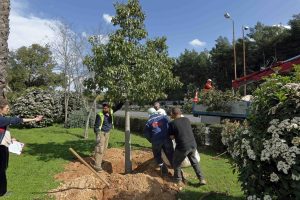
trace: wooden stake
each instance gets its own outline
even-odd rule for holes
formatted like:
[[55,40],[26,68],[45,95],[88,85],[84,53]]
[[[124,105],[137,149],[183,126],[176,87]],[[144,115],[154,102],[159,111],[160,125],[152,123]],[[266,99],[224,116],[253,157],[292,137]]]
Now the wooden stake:
[[71,148],[68,149],[74,154],[72,155],[74,155],[89,169],[103,182],[109,187],[110,185],[107,181],[102,178],[90,165],[86,162],[84,160],[81,156],[76,153],[76,151]]

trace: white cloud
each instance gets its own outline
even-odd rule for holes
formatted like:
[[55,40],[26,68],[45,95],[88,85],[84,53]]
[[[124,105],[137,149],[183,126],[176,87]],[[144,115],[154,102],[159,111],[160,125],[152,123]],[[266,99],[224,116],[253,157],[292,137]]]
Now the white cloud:
[[108,14],[103,14],[103,18],[107,24],[110,24],[113,16],[112,16]]
[[50,43],[55,40],[55,31],[50,27],[56,27],[59,21],[47,19],[43,19],[35,16],[29,13],[27,13],[27,9],[28,5],[24,2],[18,1],[12,1],[11,7],[10,18],[10,32],[8,41],[8,45],[10,50],[14,50],[19,48],[23,46],[29,46],[35,43],[43,45]]
[[200,39],[195,39],[191,41],[190,40],[189,44],[195,47],[204,47],[206,44],[207,43],[199,40]]

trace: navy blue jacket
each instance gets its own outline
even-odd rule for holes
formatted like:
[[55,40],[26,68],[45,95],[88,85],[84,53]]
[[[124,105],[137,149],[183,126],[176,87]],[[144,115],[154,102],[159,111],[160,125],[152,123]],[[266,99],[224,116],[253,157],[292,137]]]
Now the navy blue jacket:
[[2,142],[4,135],[5,132],[7,128],[7,126],[11,125],[15,125],[23,123],[23,119],[18,117],[5,117],[0,115],[0,143]]
[[151,115],[147,122],[145,126],[144,133],[144,135],[149,142],[155,145],[155,144],[159,144],[163,143],[166,139],[169,139],[168,130],[169,125],[169,121],[167,116],[158,114],[153,114],[155,115]]

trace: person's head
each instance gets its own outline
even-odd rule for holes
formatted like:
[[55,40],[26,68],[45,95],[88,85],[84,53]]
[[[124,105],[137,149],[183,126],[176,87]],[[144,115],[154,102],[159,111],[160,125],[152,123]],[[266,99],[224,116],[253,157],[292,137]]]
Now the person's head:
[[181,112],[180,108],[176,107],[173,107],[171,110],[171,118],[173,118],[173,119],[181,117],[182,112]]
[[161,109],[160,108],[160,103],[159,102],[155,102],[154,105],[155,110]]
[[110,109],[110,107],[109,103],[105,102],[103,104],[102,102],[102,107],[103,113],[109,113]]
[[152,108],[152,107],[147,110],[147,111],[149,115],[150,116],[158,113],[157,112],[155,109],[156,108]]
[[1,115],[5,115],[9,113],[9,104],[7,100],[5,99],[0,99],[0,113]]

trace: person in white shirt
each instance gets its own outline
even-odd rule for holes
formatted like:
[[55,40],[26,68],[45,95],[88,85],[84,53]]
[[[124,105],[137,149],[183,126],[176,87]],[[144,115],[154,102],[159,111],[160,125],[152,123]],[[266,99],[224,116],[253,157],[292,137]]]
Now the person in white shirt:
[[166,111],[164,109],[160,108],[160,103],[159,102],[155,102],[154,105],[154,107],[157,113],[161,115],[167,115]]

